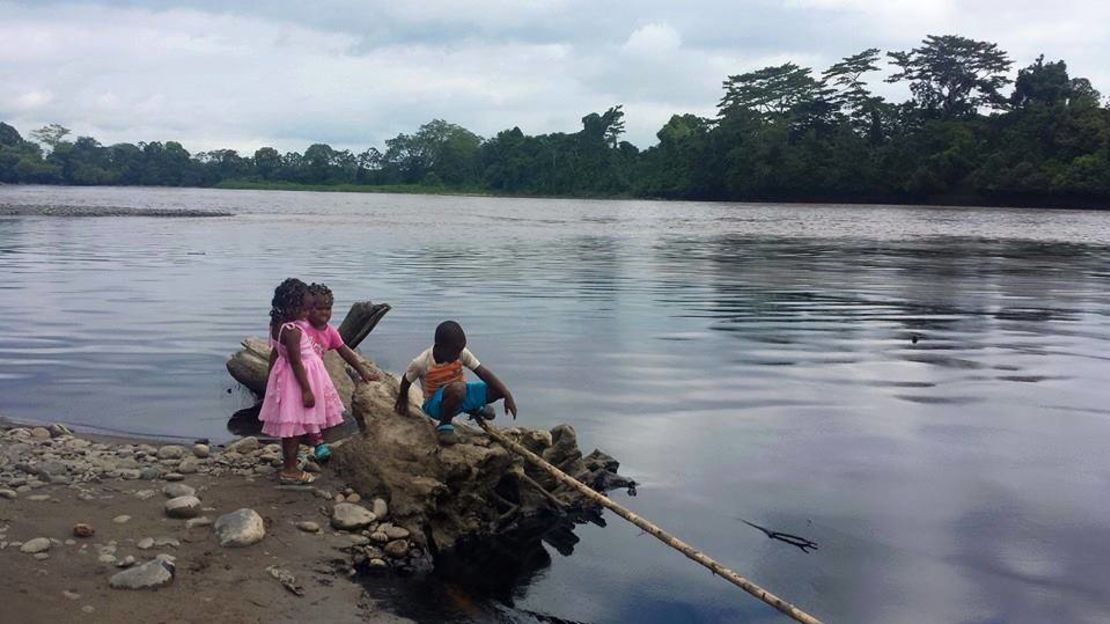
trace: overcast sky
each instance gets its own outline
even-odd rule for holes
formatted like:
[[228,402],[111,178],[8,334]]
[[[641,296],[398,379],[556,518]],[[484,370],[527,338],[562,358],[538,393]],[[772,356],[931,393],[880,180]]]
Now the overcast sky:
[[[469,0],[335,1],[269,0],[247,3],[200,0],[0,2],[0,118],[26,134],[53,121],[106,143],[178,139],[192,152],[228,146],[249,153],[264,144],[299,152],[314,141],[359,151],[439,117],[488,136],[517,124],[529,134],[578,130],[582,115],[621,103],[626,113],[627,139],[644,148],[655,142],[655,133],[673,112],[713,115],[725,76],[789,60],[820,70],[842,57],[872,46],[886,51],[911,49],[927,34],[957,34],[998,43],[1021,68],[1043,51],[1049,59],[1066,59],[1073,76],[1088,76],[1099,90],[1110,94],[1110,2],[1099,0],[1016,1],[984,0],[625,0]],[[905,95],[897,86],[879,85],[880,92],[899,100]]]

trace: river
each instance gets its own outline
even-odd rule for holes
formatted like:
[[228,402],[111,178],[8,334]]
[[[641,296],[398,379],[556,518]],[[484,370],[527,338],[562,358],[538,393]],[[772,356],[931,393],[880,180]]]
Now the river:
[[[435,323],[453,317],[466,328],[473,352],[514,390],[524,426],[574,425],[585,451],[598,446],[622,461],[621,471],[642,483],[637,497],[613,496],[761,584],[829,622],[1104,622],[1110,620],[1110,404],[1110,213],[1061,210],[508,199],[363,194],[0,186],[0,204],[225,210],[235,216],[214,218],[0,216],[0,413],[18,421],[64,421],[92,431],[228,440],[227,417],[250,402],[225,373],[224,361],[245,335],[264,335],[271,289],[287,275],[327,283],[336,294],[336,323],[352,300],[369,299],[394,306],[361,351],[394,372],[430,343]],[[433,600],[434,606],[409,607],[420,595],[449,596],[454,590],[402,583],[391,588],[395,609],[425,621],[536,621],[539,613],[577,622],[779,622],[781,616],[609,514],[607,527],[581,526],[571,557],[554,552],[510,588],[511,609],[496,600]],[[809,553],[761,534],[741,519],[818,542]]]

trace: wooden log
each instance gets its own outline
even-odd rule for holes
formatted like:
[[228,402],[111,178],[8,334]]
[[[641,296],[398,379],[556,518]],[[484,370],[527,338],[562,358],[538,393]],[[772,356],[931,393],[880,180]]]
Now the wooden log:
[[337,330],[349,348],[354,349],[362,342],[391,308],[388,304],[381,303],[375,304],[369,301],[362,301],[354,303]]
[[571,488],[590,500],[610,510],[711,571],[755,597],[797,621],[806,624],[821,624],[819,620],[747,579],[647,520],[577,480],[521,445],[511,440],[483,420],[478,420],[478,424],[489,436],[507,449],[516,453],[554,478],[558,482]]

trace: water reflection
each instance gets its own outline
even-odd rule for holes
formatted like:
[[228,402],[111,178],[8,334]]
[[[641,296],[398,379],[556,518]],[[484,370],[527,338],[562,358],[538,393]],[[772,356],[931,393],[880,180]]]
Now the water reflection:
[[[1110,332],[1110,214],[1092,212],[813,206],[747,206],[168,190],[3,188],[0,202],[226,209],[239,215],[214,225],[201,220],[0,218],[0,411],[19,419],[63,420],[99,429],[222,439],[227,414],[248,406],[251,398],[232,388],[222,363],[244,335],[263,335],[272,286],[291,273],[330,283],[340,310],[356,298],[390,302],[394,307],[362,348],[387,369],[398,370],[429,343],[436,321],[455,317],[466,327],[476,354],[511,384],[527,425],[574,424],[583,443],[605,449],[643,486],[631,507],[770,588],[831,621],[871,622],[1104,621],[1110,618],[1110,590],[1098,583],[1101,562],[1110,560],[1110,461],[1103,448],[1110,431],[1105,398]],[[560,542],[522,549],[524,562],[489,587],[461,587],[440,579],[374,586],[408,605],[431,595],[439,606],[420,621],[538,621],[545,616],[580,622],[777,621],[777,616],[620,523],[580,526],[572,558]],[[821,544],[808,555],[737,522],[737,517]]]

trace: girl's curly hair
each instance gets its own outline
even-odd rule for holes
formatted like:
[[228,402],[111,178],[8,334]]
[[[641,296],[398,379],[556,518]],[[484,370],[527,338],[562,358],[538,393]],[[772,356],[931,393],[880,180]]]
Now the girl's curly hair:
[[308,285],[296,278],[287,278],[275,289],[270,311],[271,323],[275,325],[295,319],[297,312],[302,309],[305,297],[308,293]]
[[330,304],[334,303],[334,297],[332,292],[329,287],[324,284],[317,283],[313,283],[308,286],[308,291],[314,298],[325,300]]

